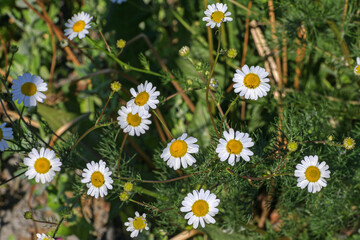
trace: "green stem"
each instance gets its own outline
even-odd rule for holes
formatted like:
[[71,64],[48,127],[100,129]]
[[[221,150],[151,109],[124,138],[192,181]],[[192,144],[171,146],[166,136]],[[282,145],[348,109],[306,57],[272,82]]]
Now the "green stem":
[[120,152],[118,157],[117,166],[117,173],[119,177],[120,175],[120,169],[121,157],[125,143],[127,138],[129,134],[127,132],[124,136],[120,149]]
[[222,118],[220,126],[222,130],[222,126],[224,121],[226,117],[230,111],[232,107],[236,102],[239,97],[239,95],[237,95],[237,97],[232,101],[227,110]]
[[22,172],[19,174],[11,178],[0,183],[0,187],[1,186],[17,178],[18,177],[23,175],[23,173],[24,175],[26,171],[25,171],[23,172]]
[[154,192],[147,189],[145,189],[139,186],[134,186],[134,191],[138,192],[136,193],[141,193],[158,199],[167,201],[168,199]]
[[79,137],[79,138],[72,147],[71,150],[72,152],[74,149],[81,140],[91,132],[96,129],[99,128],[111,125],[117,123],[117,121],[113,121],[111,122],[99,125],[96,125],[87,130],[83,135]]
[[222,24],[219,29],[219,35],[217,52],[216,57],[214,63],[214,64],[212,67],[211,72],[208,79],[206,89],[206,101],[208,112],[210,116],[213,126],[218,137],[220,138],[220,133],[219,133],[212,115],[209,100],[209,95],[210,87],[209,89],[211,79],[213,75],[215,67],[217,63],[220,53],[221,40]]
[[153,111],[154,115],[156,116],[163,126],[164,127],[171,137],[172,138],[174,138],[171,132],[166,125],[158,115],[154,109]]
[[134,181],[138,181],[144,183],[167,183],[183,179],[191,177],[200,174],[209,172],[207,171],[201,171],[203,172],[198,172],[190,174],[175,178],[171,179],[163,180],[145,180],[132,178],[122,177],[118,177],[123,180]]
[[159,211],[159,209],[155,207],[148,204],[142,203],[132,199],[128,200],[142,206],[148,207],[156,211]]
[[160,74],[155,72],[149,71],[151,70],[146,70],[134,67],[123,62],[117,58],[114,54],[110,53],[106,50],[98,46],[91,38],[87,37],[86,39],[97,49],[101,51],[117,62],[117,63],[125,69],[127,69],[152,75],[159,77],[164,77]]
[[98,125],[100,121],[107,106],[110,100],[114,94],[114,91],[112,91],[111,94],[110,94],[108,99],[99,117],[95,125],[95,126]]

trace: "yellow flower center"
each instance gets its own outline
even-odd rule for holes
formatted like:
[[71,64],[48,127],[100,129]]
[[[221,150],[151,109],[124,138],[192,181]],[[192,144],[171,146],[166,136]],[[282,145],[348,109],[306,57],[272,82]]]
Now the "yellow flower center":
[[146,220],[142,217],[138,217],[134,219],[133,224],[134,228],[137,230],[138,230],[142,229],[146,227]]
[[216,11],[211,14],[211,19],[216,22],[219,23],[223,21],[225,17],[224,13],[220,11]]
[[347,137],[346,139],[345,137],[343,144],[346,149],[350,150],[354,148],[355,144],[355,140],[349,137]]
[[127,120],[128,124],[134,127],[136,127],[140,125],[141,121],[141,116],[140,118],[137,112],[134,116],[132,113],[128,113],[127,118]]
[[233,154],[240,154],[243,148],[243,147],[242,143],[238,140],[233,139],[229,141],[228,142],[226,146],[226,150],[227,148],[228,153]]
[[135,97],[135,104],[139,106],[142,106],[146,104],[149,98],[149,94],[145,91],[140,93]]
[[260,84],[260,79],[258,75],[253,73],[251,73],[247,74],[244,78],[244,85],[248,88],[253,89],[257,88]]
[[3,138],[3,132],[1,128],[0,129],[0,140],[4,139]]
[[308,181],[311,182],[317,182],[319,179],[321,174],[319,168],[314,166],[310,166],[306,169],[305,174],[305,176]]
[[99,187],[103,186],[104,182],[104,175],[99,171],[95,171],[91,176],[91,181],[92,185],[98,188],[101,188]]
[[43,158],[38,158],[35,162],[34,167],[36,172],[40,174],[44,174],[48,172],[50,170],[51,166],[50,161],[46,158],[41,157]]
[[37,88],[35,84],[31,82],[26,82],[28,83],[24,83],[21,87],[21,91],[23,95],[24,94],[26,96],[32,96],[37,92]]
[[85,22],[81,20],[77,21],[73,26],[73,31],[76,32],[82,32],[80,31],[84,30],[85,26]]
[[170,147],[170,152],[172,156],[176,158],[183,157],[187,152],[187,143],[185,141],[181,140],[177,140],[173,142]]
[[192,211],[194,215],[198,217],[202,217],[206,215],[209,211],[209,204],[204,200],[198,200],[193,204],[192,209]]
[[360,64],[356,66],[355,70],[356,74],[360,74]]

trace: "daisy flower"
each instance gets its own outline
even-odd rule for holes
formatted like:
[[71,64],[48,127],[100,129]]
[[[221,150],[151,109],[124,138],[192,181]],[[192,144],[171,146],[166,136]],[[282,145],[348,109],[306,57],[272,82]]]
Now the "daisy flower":
[[249,156],[253,156],[253,152],[248,149],[248,148],[253,146],[254,144],[248,133],[244,133],[237,131],[235,132],[231,127],[229,132],[225,131],[223,133],[225,139],[220,139],[218,144],[216,150],[221,161],[226,161],[228,158],[228,163],[232,166],[240,160],[240,156],[246,161],[250,161]]
[[354,69],[354,73],[359,76],[360,74],[360,58],[358,57],[357,56],[356,61],[357,65],[356,66]]
[[187,134],[185,132],[184,134],[178,138],[171,141],[163,151],[162,155],[161,153],[161,159],[162,157],[164,161],[167,161],[167,165],[175,170],[179,169],[182,164],[182,168],[187,168],[188,165],[192,167],[192,164],[196,162],[196,159],[190,154],[194,153],[198,153],[199,149],[199,145],[195,144],[198,140],[196,138],[192,137],[187,138]]
[[160,91],[156,91],[156,87],[153,87],[153,85],[151,82],[145,81],[145,83],[137,86],[138,92],[136,92],[134,88],[131,88],[130,91],[133,97],[128,103],[132,108],[132,114],[138,113],[141,115],[149,111],[150,108],[155,109],[156,109],[156,103],[157,105],[160,101],[156,98],[160,95]]
[[24,102],[24,106],[29,107],[36,106],[37,102],[43,102],[43,100],[47,98],[46,97],[42,92],[47,91],[47,85],[41,77],[27,73],[26,73],[21,76],[20,76],[11,83],[13,83],[12,90],[13,98],[12,96],[13,101],[14,101],[18,100],[17,104],[22,104],[20,103]]
[[350,137],[346,137],[343,142],[343,146],[348,150],[352,150],[355,147],[356,143],[354,139]]
[[122,106],[120,110],[118,112],[119,116],[118,119],[117,117],[118,123],[125,133],[129,132],[129,136],[134,136],[136,133],[136,136],[140,136],[140,135],[145,133],[145,130],[148,130],[151,123],[151,121],[147,119],[151,116],[148,112],[144,111],[142,115],[140,117],[139,113],[132,113],[133,111],[132,107],[128,104],[127,103],[127,107]]
[[9,140],[13,139],[13,132],[12,128],[5,128],[6,123],[4,123],[0,125],[0,151],[3,151],[9,148],[9,147],[6,141],[4,140]]
[[62,164],[59,158],[57,158],[55,153],[53,150],[42,148],[38,152],[34,147],[28,155],[28,157],[24,158],[24,163],[29,169],[25,172],[25,176],[28,176],[29,180],[35,178],[35,180],[38,184],[41,180],[41,183],[51,182],[55,175],[56,175],[55,171],[61,171],[60,167]]
[[88,29],[92,26],[89,24],[93,17],[86,13],[82,12],[79,13],[75,14],[70,20],[69,18],[66,24],[65,22],[65,27],[66,25],[67,29],[65,29],[65,36],[69,36],[67,37],[71,40],[78,36],[80,40],[81,39],[85,37],[85,35],[89,33]]
[[83,169],[83,171],[82,175],[83,179],[81,181],[82,183],[86,183],[86,184],[89,189],[87,192],[88,195],[93,196],[98,199],[99,195],[103,197],[107,195],[108,194],[107,189],[113,189],[112,185],[113,181],[110,176],[112,173],[106,165],[106,163],[102,160],[101,160],[97,163],[96,164],[93,160],[91,163],[87,163],[87,168]]
[[37,240],[56,240],[49,235],[47,235],[43,233],[42,234],[38,233],[36,234]]
[[330,177],[330,171],[328,170],[329,166],[323,161],[320,165],[318,162],[318,156],[316,155],[314,156],[305,156],[301,163],[296,165],[295,176],[298,177],[298,182],[297,186],[303,189],[308,185],[308,191],[314,193],[320,191],[322,187],[326,187],[327,183],[325,179]]
[[124,222],[126,223],[123,225],[127,226],[127,227],[126,231],[132,232],[130,236],[131,237],[133,238],[138,236],[139,232],[142,232],[145,228],[145,230],[149,230],[149,228],[146,220],[146,216],[145,212],[141,217],[140,215],[136,210],[135,214],[135,218],[128,218],[128,222]]
[[222,22],[229,22],[233,20],[231,17],[228,17],[232,14],[230,12],[226,12],[228,7],[227,6],[226,4],[219,3],[215,3],[217,4],[208,5],[208,7],[204,13],[207,16],[202,18],[203,21],[207,22],[206,26],[211,26],[209,27],[214,28],[215,26],[220,27]]
[[193,225],[193,228],[197,228],[199,224],[204,228],[206,222],[207,224],[216,222],[213,217],[217,214],[219,210],[215,207],[219,206],[220,200],[215,197],[217,196],[209,191],[210,190],[205,191],[202,189],[199,191],[194,189],[192,193],[188,193],[182,202],[182,206],[180,209],[181,212],[186,212],[185,219],[188,219],[188,225]]
[[242,71],[237,69],[233,79],[234,85],[234,89],[235,93],[239,93],[240,97],[244,96],[247,99],[251,99],[256,100],[260,97],[266,96],[268,91],[270,90],[270,85],[266,82],[269,82],[268,75],[264,68],[257,66],[256,67],[252,66],[250,68],[246,65],[242,66]]

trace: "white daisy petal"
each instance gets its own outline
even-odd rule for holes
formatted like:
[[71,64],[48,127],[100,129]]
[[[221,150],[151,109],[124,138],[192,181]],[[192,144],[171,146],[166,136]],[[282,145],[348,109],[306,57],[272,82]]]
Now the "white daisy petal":
[[258,66],[251,66],[250,68],[246,65],[244,65],[241,70],[237,69],[233,79],[234,85],[234,92],[240,94],[238,95],[243,96],[247,99],[257,100],[257,99],[267,95],[267,93],[270,89],[270,85],[265,87],[264,85],[267,80],[265,77],[269,74],[264,69]]
[[146,220],[146,214],[142,214],[142,215],[137,212],[135,212],[135,217],[133,218],[128,218],[128,222],[125,222],[124,226],[128,226],[126,229],[126,231],[130,231],[131,232],[130,237],[134,238],[134,237],[138,236],[139,232],[142,232],[145,228],[145,230],[149,230],[148,224]]
[[140,117],[144,114],[147,115],[150,108],[152,109],[156,109],[156,105],[160,102],[156,98],[160,95],[160,91],[156,91],[156,87],[150,82],[146,80],[144,84],[143,83],[137,86],[138,92],[133,88],[129,89],[133,97],[128,103],[128,106],[132,107],[133,111],[133,114],[138,113]]
[[[33,179],[35,176],[35,181],[43,183],[43,184],[47,182],[51,182],[55,175],[55,171],[60,171],[60,167],[62,164],[60,159],[56,158],[55,152],[49,149],[41,148],[38,152],[34,147],[31,152],[27,155],[30,157],[24,159],[24,164],[29,167],[25,174],[29,179]],[[44,155],[45,151],[47,153],[45,157]],[[55,163],[56,167],[53,167]]]
[[12,92],[13,96],[12,97],[13,101],[17,101],[18,105],[19,104],[23,102],[25,107],[33,107],[37,105],[37,101],[42,102],[46,97],[45,95],[40,92],[43,91],[47,91],[47,84],[43,82],[45,81],[43,79],[38,76],[34,75],[31,75],[30,73],[26,73],[21,76],[20,76],[16,79],[13,80]]
[[108,167],[106,167],[106,163],[102,160],[101,159],[98,163],[92,162],[87,164],[87,168],[83,169],[83,171],[82,175],[83,179],[82,178],[81,182],[86,184],[89,189],[87,192],[88,195],[93,196],[96,198],[106,196],[108,193],[107,189],[112,189],[112,185],[113,181],[110,176],[111,176],[111,170],[110,172]]
[[203,21],[207,22],[206,25],[207,26],[211,26],[209,27],[214,28],[215,26],[220,27],[222,22],[228,22],[232,21],[232,18],[228,17],[232,14],[230,12],[226,12],[228,7],[227,6],[226,4],[220,3],[210,5],[208,5],[207,10],[204,11],[204,14],[207,16],[202,18]]
[[9,140],[13,139],[13,132],[12,128],[5,128],[6,124],[7,123],[2,123],[0,127],[0,151],[3,151],[9,148],[9,147],[6,141],[4,140]]
[[219,143],[217,146],[216,151],[221,161],[224,161],[228,159],[228,163],[232,166],[234,166],[235,162],[239,161],[239,157],[242,157],[245,161],[249,161],[251,157],[254,153],[247,148],[250,147],[254,145],[254,144],[248,134],[237,131],[235,133],[234,129],[230,128],[229,132],[225,131],[223,133],[224,139],[219,139]]
[[209,190],[205,191],[202,189],[199,191],[195,189],[192,193],[188,193],[182,202],[183,207],[180,208],[182,212],[187,212],[184,219],[188,219],[188,225],[193,225],[193,228],[198,228],[199,224],[203,227],[205,227],[205,223],[209,224],[210,223],[216,223],[215,219],[213,218],[218,212],[217,207],[220,201],[219,199],[216,199],[216,195],[210,192]]
[[297,186],[303,189],[307,186],[309,192],[315,193],[320,191],[322,187],[326,187],[327,184],[325,178],[330,178],[330,171],[326,170],[328,167],[324,161],[319,164],[317,155],[313,156],[305,156],[301,163],[296,165],[296,169],[294,173],[295,176],[298,177],[298,182]]
[[161,157],[166,163],[167,161],[167,165],[175,170],[179,169],[182,165],[183,168],[187,168],[188,166],[192,166],[196,161],[196,159],[190,154],[197,153],[198,153],[199,149],[198,145],[193,143],[197,142],[197,139],[193,137],[187,137],[187,133],[183,133],[179,138],[175,139],[172,140],[163,151],[161,155]]
[[43,233],[42,234],[38,233],[36,234],[37,240],[56,240],[49,235],[47,235]]
[[118,112],[119,116],[117,117],[118,123],[125,133],[129,133],[130,136],[134,136],[135,134],[138,136],[145,133],[146,132],[144,131],[149,129],[148,125],[152,123],[151,122],[148,118],[152,117],[151,116],[148,112],[144,112],[140,114],[133,109],[130,105],[129,103],[126,107],[123,106]]
[[67,28],[64,32],[66,37],[67,35],[70,40],[72,40],[78,36],[80,40],[81,39],[85,37],[85,35],[89,33],[88,29],[92,26],[90,26],[90,21],[91,21],[93,17],[90,17],[90,15],[86,13],[82,12],[76,14],[70,19],[68,19],[68,22],[64,24]]

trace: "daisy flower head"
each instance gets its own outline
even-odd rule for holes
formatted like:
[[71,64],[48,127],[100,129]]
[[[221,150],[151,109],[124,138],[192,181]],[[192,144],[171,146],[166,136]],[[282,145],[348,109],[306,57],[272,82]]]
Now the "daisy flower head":
[[47,235],[43,233],[42,234],[38,233],[36,234],[37,240],[56,240],[49,235]]
[[150,118],[151,115],[146,111],[144,111],[141,115],[137,112],[133,113],[133,109],[130,105],[129,102],[126,107],[122,106],[120,110],[118,111],[119,117],[117,117],[118,123],[125,133],[129,133],[130,136],[135,136],[133,135],[139,136],[145,133],[145,131],[149,129],[149,124],[150,126],[151,122],[148,118]]
[[253,146],[254,144],[248,133],[244,133],[237,131],[236,132],[230,127],[229,132],[225,131],[223,133],[224,138],[219,139],[219,143],[217,146],[216,151],[221,161],[225,161],[228,160],[228,163],[233,167],[235,163],[239,161],[241,156],[245,161],[251,161],[249,156],[253,156],[253,152],[248,149],[248,148]]
[[113,181],[111,177],[110,177],[112,173],[106,165],[106,163],[102,160],[100,160],[100,161],[96,163],[92,160],[91,163],[87,163],[87,168],[83,169],[83,171],[82,175],[83,179],[81,181],[82,183],[86,183],[87,187],[89,188],[87,192],[88,195],[93,196],[96,198],[106,196],[108,193],[107,189],[113,189],[112,185]]
[[62,164],[59,158],[57,158],[55,153],[53,150],[42,148],[38,152],[34,147],[28,155],[28,157],[24,158],[24,163],[29,169],[25,172],[25,176],[28,176],[29,180],[35,178],[35,180],[38,184],[41,180],[41,183],[51,182],[55,175],[56,175],[55,171],[59,172],[61,169],[60,167]]
[[90,23],[93,17],[86,13],[82,12],[75,14],[70,20],[69,18],[66,24],[65,22],[65,27],[66,25],[67,29],[65,29],[65,36],[69,36],[67,37],[71,40],[78,36],[80,40],[81,39],[85,37],[85,35],[89,33],[88,29],[91,28]]
[[9,148],[9,147],[6,141],[4,140],[9,140],[13,139],[13,132],[12,128],[5,128],[6,124],[7,123],[4,123],[0,125],[0,151],[3,151]]
[[128,222],[124,222],[126,223],[123,225],[127,226],[126,232],[127,231],[131,232],[130,238],[131,237],[133,238],[138,236],[139,232],[142,232],[145,228],[145,230],[149,230],[149,228],[146,219],[146,215],[145,213],[141,215],[136,211],[135,214],[135,218],[128,218]]
[[14,80],[13,81],[12,91],[13,97],[12,96],[13,101],[17,101],[18,104],[24,103],[24,106],[29,107],[31,107],[36,106],[37,102],[43,102],[43,100],[47,98],[46,97],[42,92],[47,91],[47,85],[41,77],[27,73],[26,73]]
[[220,27],[222,22],[229,22],[233,20],[231,17],[229,17],[231,14],[231,12],[226,12],[228,8],[226,4],[218,3],[209,5],[205,12],[203,13],[207,16],[202,18],[202,20],[206,22],[206,26],[211,26],[209,27],[214,28],[215,26]]
[[196,162],[196,159],[190,154],[197,153],[198,153],[199,149],[199,145],[195,144],[198,140],[197,139],[193,137],[188,137],[187,139],[187,134],[185,133],[178,138],[172,140],[163,151],[161,155],[161,158],[165,161],[167,161],[167,165],[175,170],[179,169],[182,164],[182,168],[187,168],[188,165],[191,166]]
[[215,207],[219,206],[220,200],[215,197],[217,196],[209,191],[210,190],[205,191],[202,189],[199,191],[194,189],[192,193],[188,193],[182,202],[182,206],[180,209],[181,212],[186,212],[185,219],[188,219],[188,225],[193,225],[193,228],[197,228],[199,224],[204,228],[206,222],[207,224],[212,223],[212,224],[216,222],[213,217],[217,214],[219,210]]
[[297,186],[303,189],[308,185],[308,191],[314,193],[320,191],[322,187],[326,187],[327,183],[325,179],[330,177],[330,171],[328,170],[329,166],[324,161],[319,164],[317,155],[313,156],[305,156],[301,163],[296,165],[295,176],[298,177],[298,182]]
[[350,137],[346,137],[343,142],[343,146],[348,150],[350,150],[354,149],[354,148],[356,144],[355,140],[354,139]]
[[360,76],[360,58],[358,57],[357,56],[356,61],[357,65],[356,66],[354,69],[354,73],[359,76]]
[[256,67],[252,66],[250,68],[246,65],[244,65],[241,70],[237,69],[233,79],[234,85],[234,89],[235,93],[239,93],[242,98],[243,96],[247,99],[257,100],[260,97],[266,96],[268,91],[270,91],[270,85],[266,82],[269,82],[268,75],[264,68],[257,66]]
[[145,114],[149,111],[150,107],[152,109],[156,109],[156,103],[157,105],[160,101],[156,98],[160,95],[160,91],[156,91],[156,87],[150,82],[146,80],[144,84],[143,83],[137,86],[137,91],[133,88],[129,89],[133,97],[128,103],[132,108],[132,114],[139,113],[139,115]]

